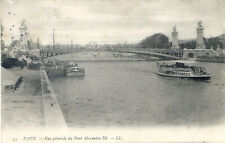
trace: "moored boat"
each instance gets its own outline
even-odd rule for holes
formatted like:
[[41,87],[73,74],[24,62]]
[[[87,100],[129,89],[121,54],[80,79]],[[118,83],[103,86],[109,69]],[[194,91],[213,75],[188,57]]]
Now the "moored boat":
[[211,75],[207,73],[205,68],[200,66],[195,65],[187,62],[178,61],[174,61],[170,62],[166,61],[168,62],[158,62],[157,65],[157,70],[158,68],[157,74],[161,76],[173,77],[182,78],[192,79],[201,80],[209,80],[211,77]]
[[80,68],[79,69],[78,64],[74,64],[72,61],[72,64],[68,65],[70,66],[66,68],[66,76],[82,77],[86,76],[85,75],[85,69],[84,68]]
[[66,75],[66,71],[64,67],[60,66],[51,66],[53,67],[48,67],[46,68],[46,72],[49,77],[54,77],[65,76]]
[[[66,76],[66,70],[64,66],[61,66],[56,64],[55,55],[55,47],[54,32],[54,28],[53,30],[53,56],[54,60],[53,58],[53,63],[46,64],[45,68],[46,70],[47,75],[51,77],[55,77]],[[47,61],[46,61],[47,63],[49,62]]]
[[27,64],[27,68],[33,70],[39,70],[41,65],[41,62],[39,61],[33,61]]

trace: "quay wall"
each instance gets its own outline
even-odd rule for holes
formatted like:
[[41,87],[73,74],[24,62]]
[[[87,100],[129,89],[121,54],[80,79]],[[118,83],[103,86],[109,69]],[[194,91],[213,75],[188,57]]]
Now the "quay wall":
[[41,66],[40,71],[42,96],[43,109],[44,115],[45,127],[56,127],[67,128],[67,125],[61,109],[52,86],[50,82],[46,72],[43,66]]

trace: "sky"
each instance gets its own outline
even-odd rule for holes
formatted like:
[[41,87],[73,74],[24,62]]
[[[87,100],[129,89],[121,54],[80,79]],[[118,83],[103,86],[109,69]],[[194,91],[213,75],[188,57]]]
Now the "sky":
[[1,21],[4,28],[4,39],[7,44],[9,44],[12,36],[18,39],[19,35],[19,31],[18,29],[22,20],[26,20],[29,32],[34,42],[39,37],[41,44],[52,44],[52,29],[55,28],[55,37],[56,43],[69,44],[73,39],[73,43],[84,44],[89,42],[104,43],[129,42],[127,43],[139,42],[146,37],[156,33],[163,33],[171,39],[171,32],[174,25],[176,25],[179,33],[178,37],[182,40],[196,38],[196,29],[198,21],[201,20],[205,29],[204,34],[205,37],[211,37],[220,35],[225,33],[225,8],[225,0],[1,0]]

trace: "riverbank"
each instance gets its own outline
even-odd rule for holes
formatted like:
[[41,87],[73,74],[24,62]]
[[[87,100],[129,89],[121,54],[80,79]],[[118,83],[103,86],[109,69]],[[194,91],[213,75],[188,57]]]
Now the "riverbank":
[[47,75],[45,69],[44,71],[44,67],[41,67],[40,73],[41,77],[41,86],[43,106],[44,119],[45,127],[60,127],[67,128],[67,124],[66,123],[62,112],[56,96]]
[[2,93],[2,98],[1,96],[2,103],[1,107],[2,115],[2,125],[3,133],[5,129],[12,128],[34,127],[42,127],[44,124],[43,112],[42,103],[42,99],[40,87],[40,74],[38,69],[37,71],[31,70],[27,70],[27,68],[21,69],[17,67],[16,68],[8,69],[9,71],[18,76],[22,76],[23,77],[23,81],[18,89],[13,92],[14,91],[9,91],[5,93]]

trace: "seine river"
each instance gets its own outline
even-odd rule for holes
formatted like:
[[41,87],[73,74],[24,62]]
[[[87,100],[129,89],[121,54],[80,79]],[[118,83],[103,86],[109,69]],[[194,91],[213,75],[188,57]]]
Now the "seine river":
[[135,61],[131,62],[126,61],[122,62],[84,62],[79,64],[86,69],[86,75],[84,79],[70,78],[59,78],[51,79],[51,81],[64,115],[69,127],[112,126],[168,126],[192,125],[201,126],[216,125],[225,121],[225,64],[213,63],[201,63],[212,75],[211,81],[198,81],[182,79],[162,77],[155,74],[156,70],[156,61]]

